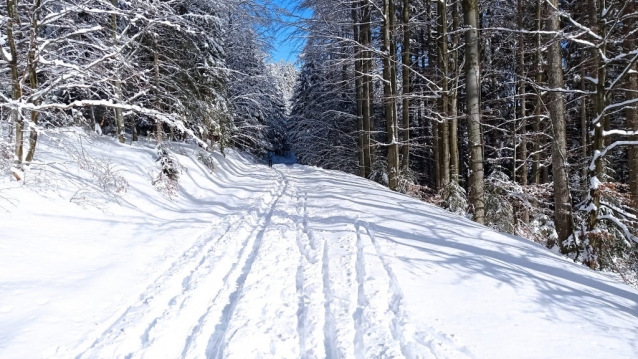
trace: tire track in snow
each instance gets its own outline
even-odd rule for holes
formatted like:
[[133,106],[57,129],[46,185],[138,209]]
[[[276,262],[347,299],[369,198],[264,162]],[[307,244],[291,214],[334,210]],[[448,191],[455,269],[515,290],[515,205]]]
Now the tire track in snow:
[[[154,345],[143,351],[144,356],[151,358],[166,357],[171,358],[186,355],[193,339],[197,334],[202,318],[209,314],[213,303],[219,298],[225,288],[229,288],[229,281],[233,280],[238,267],[247,259],[249,262],[253,251],[246,255],[251,244],[254,246],[259,240],[259,233],[255,234],[261,226],[265,226],[268,220],[268,215],[285,190],[285,186],[280,186],[273,195],[275,199],[264,217],[263,211],[256,216],[248,218],[254,221],[244,221],[246,226],[243,231],[234,232],[226,237],[233,247],[233,251],[222,251],[217,255],[206,258],[211,264],[214,270],[207,276],[204,272],[203,281],[210,284],[201,288],[195,296],[187,296],[189,305],[196,308],[190,311],[182,310],[172,313],[171,317],[164,316],[160,321],[167,322],[164,326],[165,332],[157,336],[160,340]],[[177,351],[182,345],[184,350]],[[174,341],[168,339],[176,337]],[[197,323],[194,327],[192,323]],[[245,238],[242,242],[241,238]],[[237,246],[241,242],[241,246]]]
[[[299,258],[299,263],[296,275],[296,287],[298,299],[297,320],[297,329],[299,341],[300,358],[304,359],[308,358],[306,342],[307,335],[306,330],[306,325],[305,321],[308,316],[308,310],[306,306],[306,299],[304,295],[304,287],[307,281],[304,272],[304,264],[308,262],[308,250],[303,245],[303,225],[301,220],[296,223],[297,229],[296,240],[300,255]],[[305,202],[299,197],[299,193],[297,193],[297,204],[296,209],[298,217],[303,217],[307,214],[304,211]]]
[[181,358],[202,358],[204,354],[208,358],[211,347],[211,343],[213,336],[228,315],[228,307],[232,302],[239,287],[237,282],[241,283],[241,279],[251,258],[254,253],[255,246],[259,244],[258,240],[260,235],[268,222],[268,217],[272,212],[274,207],[285,191],[285,185],[280,174],[277,171],[279,188],[266,213],[260,217],[259,223],[256,223],[253,232],[258,234],[249,236],[249,240],[242,249],[237,261],[223,279],[223,287],[210,301],[210,305],[198,320],[183,348],[182,354]]
[[363,318],[363,312],[366,306],[365,294],[364,289],[365,271],[363,267],[363,252],[359,228],[357,225],[357,258],[356,267],[357,289],[357,308],[353,316],[355,323],[355,337],[354,341],[355,355],[357,359],[361,359],[364,358],[365,349],[363,337],[364,333],[362,322]]
[[223,343],[223,357],[234,358],[250,358],[265,357],[294,359],[299,357],[297,323],[297,292],[295,282],[298,265],[298,255],[296,243],[295,206],[295,198],[292,194],[295,187],[294,177],[286,174],[287,190],[275,207],[271,221],[265,231],[262,244],[244,284],[244,289],[239,299],[233,315],[228,322],[226,339]]
[[[210,357],[211,344],[214,336],[224,322],[228,322],[230,313],[229,307],[237,297],[240,284],[244,282],[248,274],[247,269],[260,247],[260,238],[267,227],[269,215],[273,212],[277,201],[282,197],[285,192],[285,184],[280,176],[280,189],[266,215],[261,217],[260,223],[255,224],[255,228],[252,233],[258,232],[256,235],[251,235],[242,250],[233,266],[223,278],[224,287],[210,300],[210,305],[198,320],[185,344],[181,358],[201,358],[206,353],[206,357]],[[250,252],[246,251],[250,248]]]
[[368,224],[354,219],[324,232],[309,227],[308,193],[300,190],[304,177],[299,181],[287,170],[274,170],[280,180],[257,208],[226,216],[213,226],[142,294],[138,302],[130,307],[77,358],[123,357],[132,358],[237,358],[260,357],[287,358],[439,358],[465,359],[473,357],[467,350],[434,329],[416,330],[403,307],[403,295],[390,265]]

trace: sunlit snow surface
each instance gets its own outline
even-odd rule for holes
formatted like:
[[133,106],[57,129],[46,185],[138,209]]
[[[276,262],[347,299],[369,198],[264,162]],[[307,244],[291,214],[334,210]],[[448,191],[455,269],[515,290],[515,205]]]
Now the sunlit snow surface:
[[[638,358],[638,291],[560,258],[531,242],[497,233],[357,177],[299,165],[277,164],[271,169],[231,150],[226,158],[214,155],[218,165],[213,174],[196,160],[191,147],[183,147],[179,159],[188,169],[181,179],[179,198],[172,202],[154,191],[148,173],[156,168],[153,145],[121,145],[103,137],[87,148],[94,158],[108,157],[119,166],[131,186],[119,203],[85,208],[69,201],[79,188],[90,189],[96,180],[68,160],[50,139],[39,146],[40,161],[57,162],[58,173],[40,174],[45,180],[37,191],[17,188],[8,192],[16,201],[0,219],[0,358],[540,358]],[[57,191],[46,190],[57,183]]]

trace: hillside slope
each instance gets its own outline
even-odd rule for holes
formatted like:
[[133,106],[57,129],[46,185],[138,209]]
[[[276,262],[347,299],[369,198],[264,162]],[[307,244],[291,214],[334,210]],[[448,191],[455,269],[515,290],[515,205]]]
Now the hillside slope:
[[[197,149],[183,145],[179,161],[188,169],[181,178],[178,198],[170,201],[155,191],[148,173],[156,170],[152,145],[127,146],[102,138],[94,139],[89,154],[94,158],[109,158],[129,184],[127,193],[118,198],[119,204],[105,198],[92,199],[102,210],[76,199],[78,190],[95,194],[96,178],[67,159],[56,141],[46,141],[39,150],[42,160],[53,164],[54,171],[26,174],[41,181],[28,188],[14,188],[7,192],[15,199],[0,223],[0,358],[505,358],[635,358],[638,348],[638,291],[561,258],[526,240],[498,233],[355,176],[302,166],[280,164],[271,169],[233,151],[226,158],[215,154],[216,168],[212,173],[196,159]],[[64,142],[66,148],[78,142],[69,136]],[[54,192],[50,188],[56,178],[59,184]]]

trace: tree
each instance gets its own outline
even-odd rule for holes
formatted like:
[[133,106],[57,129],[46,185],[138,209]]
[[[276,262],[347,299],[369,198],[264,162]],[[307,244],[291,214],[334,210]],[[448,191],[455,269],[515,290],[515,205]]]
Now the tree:
[[[558,243],[563,253],[567,252],[564,243],[573,232],[572,211],[572,203],[569,186],[569,180],[567,157],[565,110],[565,101],[562,91],[564,86],[560,37],[556,37],[549,46],[547,70],[550,90],[548,106],[552,123],[552,158],[554,189],[554,199],[555,209],[554,214],[558,238]],[[551,9],[549,18],[547,22],[547,30],[558,34],[560,30],[560,16],[558,6],[558,0],[550,0]],[[547,244],[552,246],[551,242]]]
[[[631,67],[631,72],[628,76],[628,88],[626,92],[627,102],[633,102],[633,106],[628,106],[627,111],[627,129],[636,135],[630,136],[630,140],[634,142],[638,142],[638,63],[635,61]],[[638,208],[638,145],[630,146],[628,153],[629,161],[628,165],[629,169],[629,181],[631,194],[634,208]],[[628,30],[630,34],[626,41],[626,49],[638,48],[636,39],[638,35],[630,33],[637,28],[638,21],[634,15],[628,22]],[[638,8],[635,3],[627,7],[627,15],[635,14]]]
[[438,55],[437,54],[438,61],[441,91],[439,112],[441,116],[438,126],[440,138],[439,143],[440,151],[439,149],[440,158],[439,162],[441,179],[441,187],[444,188],[450,183],[450,139],[448,119],[449,115],[449,83],[448,81],[449,71],[447,20],[447,6],[446,2],[438,2],[439,25],[438,28],[439,40]]
[[398,127],[396,103],[396,74],[394,44],[394,32],[395,26],[394,21],[395,17],[394,4],[393,0],[384,0],[384,10],[383,14],[384,18],[383,29],[383,64],[384,100],[387,142],[388,153],[387,158],[387,164],[388,182],[390,189],[397,190],[399,183],[399,162],[398,139]]
[[402,161],[401,168],[404,173],[409,170],[410,144],[410,102],[411,86],[410,77],[412,76],[411,71],[411,48],[410,43],[411,39],[410,20],[410,0],[403,0],[402,19],[403,30],[402,51],[402,79],[403,83],[402,90],[403,94],[402,113],[403,126],[402,137],[403,142],[402,151]]
[[465,25],[469,28],[466,31],[466,86],[467,108],[467,124],[469,136],[470,156],[470,203],[473,208],[474,220],[481,224],[485,223],[484,177],[483,156],[481,133],[480,96],[480,75],[478,25],[478,2],[475,0],[463,0],[463,8]]

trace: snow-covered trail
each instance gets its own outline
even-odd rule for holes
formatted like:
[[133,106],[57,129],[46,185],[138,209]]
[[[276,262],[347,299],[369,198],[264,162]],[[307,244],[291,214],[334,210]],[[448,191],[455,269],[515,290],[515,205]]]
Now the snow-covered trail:
[[311,221],[308,205],[308,183],[312,183],[305,170],[294,167],[279,166],[273,173],[274,186],[270,197],[242,213],[229,215],[217,223],[165,273],[156,280],[125,313],[86,349],[79,348],[76,358],[390,358],[468,358],[464,350],[448,340],[417,341],[410,322],[402,307],[403,296],[390,267],[374,240],[366,223],[353,218],[343,223],[325,226]]
[[[300,166],[278,166],[271,172],[273,188],[270,196],[243,213],[230,215],[213,228],[195,254],[189,254],[155,282],[130,309],[86,350],[77,354],[79,358],[459,358],[566,357],[607,357],[611,350],[618,359],[637,353],[636,292],[556,257],[528,242],[496,233],[351,176]],[[601,337],[600,326],[610,335]],[[593,341],[582,342],[591,334]]]
[[[114,161],[130,161],[141,169],[128,177],[135,192],[114,215],[80,211],[69,216],[75,205],[58,201],[49,213],[43,205],[16,210],[0,228],[13,236],[3,238],[0,263],[0,358],[64,358],[87,359],[116,358],[334,358],[465,358],[635,358],[638,351],[638,291],[565,260],[528,241],[498,233],[355,176],[298,165],[277,165],[271,170],[233,152],[227,159],[217,155],[218,167],[213,175],[187,157],[179,158],[191,168],[182,180],[179,201],[158,200],[143,172],[152,150],[140,148],[134,157],[129,148],[111,143]],[[70,229],[81,219],[90,225],[91,232]],[[42,228],[26,227],[20,219],[39,222]],[[21,272],[10,272],[18,265]]]

